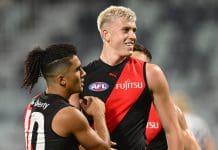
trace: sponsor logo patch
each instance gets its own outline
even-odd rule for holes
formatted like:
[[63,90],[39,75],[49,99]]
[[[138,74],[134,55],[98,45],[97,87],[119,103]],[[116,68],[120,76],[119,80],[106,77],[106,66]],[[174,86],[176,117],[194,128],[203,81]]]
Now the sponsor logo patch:
[[139,89],[143,88],[143,83],[139,81],[140,82],[136,81],[132,81],[129,79],[127,79],[127,80],[121,83],[116,83],[115,88],[118,89],[122,90],[135,89]]
[[106,90],[110,87],[109,86],[107,83],[103,82],[94,82],[92,83],[88,86],[89,90],[97,92],[101,92]]

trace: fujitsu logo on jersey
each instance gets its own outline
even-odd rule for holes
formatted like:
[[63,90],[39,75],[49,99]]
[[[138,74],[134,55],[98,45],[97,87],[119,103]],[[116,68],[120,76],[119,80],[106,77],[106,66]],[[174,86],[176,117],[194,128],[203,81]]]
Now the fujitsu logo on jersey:
[[89,90],[97,92],[101,92],[106,90],[110,87],[109,86],[107,83],[103,82],[95,82],[93,83],[92,83],[88,86]]
[[155,129],[159,128],[159,123],[157,122],[147,122],[146,128],[157,128]]
[[129,80],[124,81],[126,82],[118,83],[114,86],[116,87],[114,88],[124,90],[131,89],[139,89],[143,88],[143,83],[141,82],[133,82],[128,79]]

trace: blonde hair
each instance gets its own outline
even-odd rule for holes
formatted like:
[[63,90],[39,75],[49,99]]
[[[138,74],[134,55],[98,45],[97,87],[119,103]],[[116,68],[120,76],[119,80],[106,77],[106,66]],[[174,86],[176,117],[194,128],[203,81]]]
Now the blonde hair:
[[136,21],[136,16],[134,11],[133,11],[129,8],[121,6],[117,6],[111,5],[113,6],[110,6],[104,10],[100,12],[100,13],[97,19],[97,26],[100,33],[101,31],[101,29],[104,24],[111,21],[114,17],[126,18],[127,20],[132,21]]

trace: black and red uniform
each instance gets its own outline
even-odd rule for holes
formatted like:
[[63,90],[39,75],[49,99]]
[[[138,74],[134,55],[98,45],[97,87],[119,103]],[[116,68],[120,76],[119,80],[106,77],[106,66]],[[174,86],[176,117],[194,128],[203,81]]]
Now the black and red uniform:
[[43,94],[37,96],[33,98],[32,102],[27,106],[24,115],[24,122],[25,136],[26,150],[78,150],[78,143],[76,139],[73,135],[69,137],[62,137],[56,134],[52,129],[51,124],[52,126],[52,121],[56,113],[62,109],[62,108],[71,106],[73,106],[69,104],[67,100],[60,96],[52,94],[47,94],[43,93]]
[[142,61],[130,57],[121,63],[115,66],[110,66],[99,60],[94,61],[85,67],[84,68],[87,74],[85,77],[85,85],[84,89],[83,96],[89,95],[96,96],[103,100],[105,102],[106,110],[106,119],[107,125],[109,129],[111,140],[117,143],[117,150],[145,150],[146,144],[145,136],[143,131],[145,130],[152,99],[147,84],[145,66],[147,64]]
[[147,144],[148,144],[147,149],[148,150],[166,150],[168,149],[167,142],[164,130],[161,123],[159,116],[155,108],[153,103],[152,103],[149,114],[149,116],[145,132]]

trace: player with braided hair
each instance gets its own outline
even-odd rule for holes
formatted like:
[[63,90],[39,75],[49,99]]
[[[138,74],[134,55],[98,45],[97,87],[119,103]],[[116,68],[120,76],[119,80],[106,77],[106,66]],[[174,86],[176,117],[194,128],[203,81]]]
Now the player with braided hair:
[[110,148],[110,139],[106,124],[104,115],[105,111],[104,103],[96,97],[89,96],[85,97],[86,103],[82,103],[81,106],[89,115],[93,116],[94,120],[96,133],[89,125],[87,120],[83,114],[78,109],[71,105],[69,103],[68,99],[71,94],[75,93],[79,93],[83,90],[85,71],[82,69],[80,61],[76,53],[76,49],[73,45],[65,44],[54,44],[45,49],[45,50],[38,47],[29,52],[25,62],[25,75],[22,87],[26,88],[30,88],[30,93],[40,77],[43,77],[46,81],[47,87],[46,91],[34,97],[25,110],[24,119],[25,138],[26,150],[77,150],[80,143],[85,148],[91,150],[106,150]]

